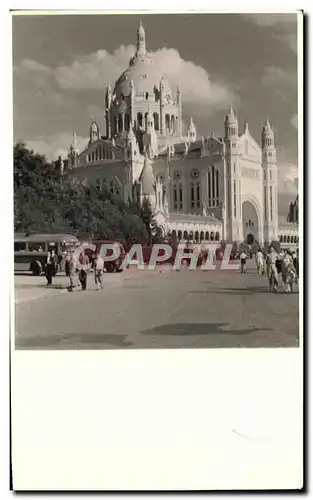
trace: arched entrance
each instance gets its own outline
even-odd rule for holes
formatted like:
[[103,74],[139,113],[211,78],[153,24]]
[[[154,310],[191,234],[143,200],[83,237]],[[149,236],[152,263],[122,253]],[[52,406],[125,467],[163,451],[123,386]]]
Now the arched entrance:
[[260,241],[259,223],[259,219],[257,211],[255,205],[250,201],[244,201],[242,205],[242,215],[243,231],[243,235],[244,241],[250,245],[252,245],[254,241]]

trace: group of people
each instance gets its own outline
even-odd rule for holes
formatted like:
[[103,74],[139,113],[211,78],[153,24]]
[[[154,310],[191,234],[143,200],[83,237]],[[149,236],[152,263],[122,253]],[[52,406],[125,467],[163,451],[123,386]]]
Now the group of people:
[[299,271],[299,261],[298,252],[287,250],[276,251],[274,247],[271,247],[267,255],[264,255],[260,248],[256,254],[256,263],[259,276],[260,275],[264,274],[266,268],[270,286],[270,290],[276,291],[278,290],[279,282],[278,276],[281,274],[285,292],[289,292],[293,291],[293,285],[298,281]]
[[[298,251],[282,250],[278,253],[272,246],[267,253],[264,252],[259,248],[255,255],[257,270],[259,275],[264,275],[266,270],[270,286],[270,290],[277,291],[278,289],[279,281],[278,277],[281,273],[285,291],[286,292],[293,291],[293,284],[298,281],[299,273],[299,260]],[[248,254],[243,250],[240,254],[241,272],[246,274]]]
[[[86,291],[87,287],[87,281],[89,270],[93,268],[94,275],[94,279],[97,289],[99,290],[103,288],[103,278],[104,262],[99,253],[94,253],[91,259],[83,252],[79,255],[78,261],[74,249],[63,252],[63,260],[65,264],[65,273],[70,282],[68,290],[72,292],[78,290]],[[51,286],[53,278],[56,274],[59,260],[54,246],[50,244],[48,251],[47,259],[45,269],[45,273],[47,281],[47,286]]]
[[94,253],[90,261],[89,257],[85,253],[81,253],[78,260],[79,266],[77,263],[74,252],[69,252],[66,256],[65,263],[65,271],[70,281],[70,285],[68,289],[71,292],[81,289],[84,292],[87,288],[87,281],[89,270],[93,269],[95,283],[98,290],[103,289],[103,280],[104,262],[99,253]]

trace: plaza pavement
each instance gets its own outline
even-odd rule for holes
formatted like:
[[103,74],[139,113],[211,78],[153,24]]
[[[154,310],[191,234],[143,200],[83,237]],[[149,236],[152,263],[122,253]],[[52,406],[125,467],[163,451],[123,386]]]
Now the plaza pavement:
[[54,288],[46,289],[45,278],[15,276],[15,310],[16,349],[95,349],[166,348],[297,347],[299,343],[298,288],[291,294],[284,294],[282,286],[277,294],[269,294],[267,277],[257,275],[254,262],[249,262],[248,273],[244,275],[232,270],[203,271],[183,269],[177,273],[168,266],[151,271],[131,268],[119,274],[104,274],[104,290],[96,291],[92,273],[88,276],[88,291],[73,293],[67,292],[68,279],[63,276],[56,277]]

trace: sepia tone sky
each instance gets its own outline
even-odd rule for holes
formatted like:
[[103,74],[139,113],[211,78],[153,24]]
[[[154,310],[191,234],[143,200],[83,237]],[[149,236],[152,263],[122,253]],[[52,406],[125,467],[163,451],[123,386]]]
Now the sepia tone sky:
[[232,104],[239,119],[240,131],[247,120],[251,134],[260,143],[261,126],[267,115],[274,127],[279,165],[282,209],[297,191],[297,19],[295,14],[215,14],[99,15],[13,16],[13,40],[14,134],[15,140],[22,140],[37,151],[44,153],[51,159],[67,152],[71,139],[71,133],[76,131],[81,149],[86,144],[91,117],[95,115],[102,133],[105,133],[103,114],[104,108],[104,89],[109,80],[113,83],[126,67],[134,51],[137,29],[141,19],[146,32],[147,50],[154,53],[156,63],[172,86],[180,85],[183,101],[183,119],[186,124],[192,115],[199,135],[222,134],[224,116],[228,105]]

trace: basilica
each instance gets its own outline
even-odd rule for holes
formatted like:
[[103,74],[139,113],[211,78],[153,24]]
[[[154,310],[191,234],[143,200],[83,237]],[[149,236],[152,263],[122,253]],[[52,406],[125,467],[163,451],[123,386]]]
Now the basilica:
[[154,64],[153,56],[146,50],[146,37],[144,28],[141,24],[137,32],[136,50],[127,68],[113,85],[105,88],[105,134],[101,135],[99,124],[93,118],[90,128],[88,145],[80,152],[74,133],[68,156],[69,174],[87,183],[93,183],[99,190],[106,189],[123,197],[125,201],[137,197],[141,200],[148,198],[151,203],[159,235],[165,237],[171,234],[179,240],[208,241],[257,241],[262,244],[279,238],[278,218],[277,163],[273,129],[268,118],[260,129],[260,144],[250,134],[248,122],[240,132],[237,117],[231,105],[225,114],[223,138],[212,133],[206,137],[197,137],[196,125],[191,117],[184,117],[188,122],[188,132],[183,133],[183,96],[178,86],[173,89]]

